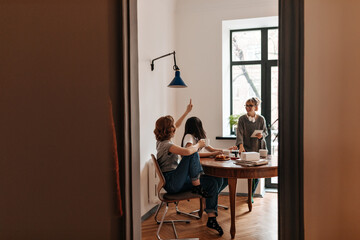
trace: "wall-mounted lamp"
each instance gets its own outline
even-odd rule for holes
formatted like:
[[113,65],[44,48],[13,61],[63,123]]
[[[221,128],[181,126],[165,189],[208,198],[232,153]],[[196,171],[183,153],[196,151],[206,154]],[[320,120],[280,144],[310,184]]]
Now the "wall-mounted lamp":
[[183,88],[187,87],[187,86],[181,78],[180,75],[179,67],[176,64],[175,51],[172,52],[159,57],[152,60],[151,65],[151,69],[153,72],[154,68],[154,61],[155,61],[161,58],[172,55],[173,53],[174,57],[174,64],[173,69],[175,72],[175,76],[174,78],[168,86],[168,87],[175,88]]

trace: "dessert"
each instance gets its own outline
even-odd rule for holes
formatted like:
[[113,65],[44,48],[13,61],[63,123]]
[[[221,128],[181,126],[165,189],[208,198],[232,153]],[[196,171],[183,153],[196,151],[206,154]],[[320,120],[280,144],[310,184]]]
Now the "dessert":
[[226,156],[223,154],[219,154],[218,156],[217,154],[215,158],[218,160],[226,160]]

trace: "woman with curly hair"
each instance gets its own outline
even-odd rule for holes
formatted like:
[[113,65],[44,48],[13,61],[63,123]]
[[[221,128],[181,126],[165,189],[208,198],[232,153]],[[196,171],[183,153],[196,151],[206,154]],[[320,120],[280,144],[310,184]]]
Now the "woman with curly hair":
[[[208,215],[208,222],[207,226],[216,230],[221,235],[223,234],[223,230],[216,221],[217,211],[218,186],[217,181],[213,178],[202,176],[204,173],[200,161],[198,150],[205,146],[205,139],[200,139],[196,144],[186,147],[182,147],[175,144],[171,141],[175,134],[176,129],[180,126],[183,120],[192,109],[193,106],[190,98],[190,102],[185,112],[175,124],[174,122],[174,118],[169,115],[161,117],[157,120],[154,132],[157,141],[156,145],[157,149],[157,160],[165,178],[166,182],[164,187],[167,192],[171,193],[175,193],[190,190],[194,193],[199,194],[208,199],[214,199],[211,201],[206,201],[206,206],[205,211]],[[179,163],[179,156],[182,156]]]

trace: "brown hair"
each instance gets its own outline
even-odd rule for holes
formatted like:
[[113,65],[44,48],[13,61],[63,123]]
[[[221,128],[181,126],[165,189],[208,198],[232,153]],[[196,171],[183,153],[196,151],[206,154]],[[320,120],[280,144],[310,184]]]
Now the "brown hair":
[[161,117],[156,121],[154,133],[155,134],[156,140],[160,141],[169,140],[172,136],[176,129],[174,125],[174,120],[172,116],[168,115],[166,116]]

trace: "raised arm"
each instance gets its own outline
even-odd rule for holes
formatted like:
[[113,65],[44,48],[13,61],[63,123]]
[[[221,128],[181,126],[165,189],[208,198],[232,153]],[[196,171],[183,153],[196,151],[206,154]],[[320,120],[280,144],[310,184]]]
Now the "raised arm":
[[187,115],[192,109],[193,108],[192,101],[190,98],[190,102],[187,106],[186,110],[182,116],[176,121],[175,126],[177,128],[179,128],[181,124]]

